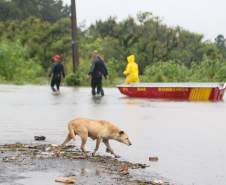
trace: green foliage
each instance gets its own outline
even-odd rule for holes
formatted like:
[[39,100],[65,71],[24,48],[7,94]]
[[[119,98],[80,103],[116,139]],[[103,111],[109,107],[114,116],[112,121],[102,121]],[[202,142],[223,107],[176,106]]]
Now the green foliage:
[[225,82],[226,80],[226,64],[223,65],[225,66],[223,66],[219,69],[218,70],[215,75],[215,81],[220,82]]
[[[13,1],[0,0],[0,51],[5,53],[0,62],[0,81],[3,82],[19,80],[33,82],[45,77],[52,64],[51,59],[54,54],[62,54],[67,76],[66,81],[68,85],[88,85],[91,83],[87,79],[91,61],[91,54],[93,50],[98,50],[100,54],[104,59],[109,71],[109,77],[104,84],[111,85],[122,82],[123,72],[127,63],[126,59],[129,54],[135,54],[137,62],[139,66],[143,81],[157,82],[200,81],[226,81],[226,52],[225,39],[223,35],[218,35],[214,42],[204,41],[202,35],[188,31],[180,27],[173,28],[166,25],[157,17],[148,12],[139,13],[135,19],[133,16],[119,22],[115,17],[110,17],[106,20],[99,20],[88,28],[78,29],[78,39],[80,59],[80,65],[76,73],[72,75],[71,40],[71,21],[68,15],[70,12],[67,6],[63,5],[61,0],[29,0],[29,2],[24,0],[11,0]],[[1,61],[13,61],[12,66],[3,62]]]
[[[90,69],[90,65],[91,65],[89,61],[87,60],[82,60],[81,59],[80,64],[77,70],[76,69],[76,73],[68,73],[70,74],[66,76],[66,84],[70,86],[76,86],[81,85],[85,86],[90,85],[90,83],[87,77]],[[65,66],[67,70],[68,71],[69,71],[68,69],[72,67],[71,64]]]
[[42,19],[46,21],[56,21],[64,17],[68,17],[70,13],[70,8],[66,5],[64,6],[62,0],[9,0],[0,0],[0,13],[1,11],[0,17],[0,21],[14,20],[19,19],[25,19],[29,17],[34,16]]
[[79,86],[81,82],[81,80],[78,72],[74,73],[70,73],[66,76],[65,81],[66,79],[66,84],[69,86]]
[[109,75],[108,80],[110,84],[114,84],[114,83],[119,81],[120,80],[120,76],[122,76],[119,74],[123,74],[123,69],[125,68],[121,68],[121,61],[115,60],[117,59],[111,58],[113,59],[109,60],[107,64],[108,70]]
[[197,63],[193,62],[190,68],[187,67],[183,64],[171,61],[163,62],[156,63],[145,68],[145,72],[143,76],[142,75],[142,80],[148,82],[222,82],[226,81],[226,62],[224,61],[217,60],[215,61],[205,56],[201,62]]
[[221,35],[218,35],[215,39],[215,43],[217,47],[220,51],[225,59],[226,57],[226,40],[223,35],[219,34]]
[[205,56],[204,57],[200,64],[193,63],[191,68],[192,74],[190,78],[191,78],[191,81],[207,82],[224,81],[226,80],[225,75],[223,74],[226,64],[226,62],[224,61],[216,60],[212,60]]
[[65,56],[70,55],[71,50],[70,45],[70,19],[62,19],[54,23],[45,22],[33,17],[28,18],[28,19],[21,21],[0,22],[0,34],[0,38],[9,40],[13,42],[18,40],[27,48],[27,53],[28,57],[42,65],[45,71],[47,71],[51,64],[51,57],[57,53],[61,53],[65,55]]
[[182,64],[172,61],[169,61],[165,62],[159,62],[152,65],[146,67],[145,69],[144,76],[141,78],[145,81],[150,82],[183,82],[188,81],[189,75],[189,71],[187,67]]
[[37,78],[38,77],[42,75],[42,70],[41,66],[37,64],[26,56],[27,50],[26,52],[26,48],[23,48],[19,42],[14,43],[6,41],[2,41],[0,44],[0,80],[5,81],[9,81],[17,83],[27,82],[31,82]]
[[77,70],[79,74],[79,76],[81,80],[81,85],[84,86],[90,85],[90,81],[91,80],[87,79],[87,76],[89,72],[91,64],[91,61],[87,60],[80,60],[80,64],[78,70]]

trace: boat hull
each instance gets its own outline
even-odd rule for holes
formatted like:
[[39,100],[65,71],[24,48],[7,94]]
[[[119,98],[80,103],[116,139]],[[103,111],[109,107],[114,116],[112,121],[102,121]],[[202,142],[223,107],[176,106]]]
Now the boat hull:
[[184,83],[175,84],[163,83],[162,84],[158,83],[150,83],[152,84],[144,83],[145,84],[140,83],[142,84],[124,85],[119,85],[118,87],[121,93],[130,97],[146,98],[157,99],[181,100],[194,101],[219,101],[223,100],[224,93],[226,88],[225,84],[221,85],[217,84],[207,84],[203,83],[199,85],[200,84],[192,84],[190,83],[187,85]]

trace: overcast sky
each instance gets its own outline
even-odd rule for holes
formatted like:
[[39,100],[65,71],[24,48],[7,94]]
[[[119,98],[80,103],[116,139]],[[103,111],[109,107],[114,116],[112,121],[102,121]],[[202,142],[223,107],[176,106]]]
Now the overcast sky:
[[[178,25],[193,32],[196,32],[204,34],[205,38],[213,40],[218,34],[223,34],[226,38],[226,0],[76,0],[77,4],[77,15],[79,24],[86,20],[86,26],[94,22],[99,19],[105,19],[110,16],[116,16],[120,20],[125,18],[130,15],[135,16],[138,12],[143,11],[147,11],[152,12],[155,16],[159,16],[163,21],[165,23],[170,26],[174,26]],[[69,4],[71,0],[63,0]]]

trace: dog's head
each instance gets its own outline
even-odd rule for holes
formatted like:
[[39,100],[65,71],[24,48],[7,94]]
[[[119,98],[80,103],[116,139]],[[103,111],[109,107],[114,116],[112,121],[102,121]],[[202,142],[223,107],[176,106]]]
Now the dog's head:
[[123,131],[119,131],[117,138],[118,141],[125,144],[129,146],[132,145],[131,141],[129,139],[128,135]]

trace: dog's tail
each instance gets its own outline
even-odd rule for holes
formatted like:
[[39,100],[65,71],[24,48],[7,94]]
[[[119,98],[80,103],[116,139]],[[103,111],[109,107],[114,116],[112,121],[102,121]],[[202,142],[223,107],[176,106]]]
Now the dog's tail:
[[70,122],[68,125],[69,134],[72,139],[75,139],[75,135],[76,136],[74,132],[74,130]]

